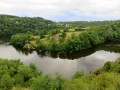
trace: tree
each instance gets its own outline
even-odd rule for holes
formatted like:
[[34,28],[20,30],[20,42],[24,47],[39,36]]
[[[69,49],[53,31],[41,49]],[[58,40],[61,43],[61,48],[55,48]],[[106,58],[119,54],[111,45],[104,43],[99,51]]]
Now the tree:
[[61,38],[65,38],[66,36],[66,32],[62,32],[60,36]]
[[13,87],[14,83],[14,79],[9,76],[11,75],[6,74],[4,75],[0,78],[0,89],[5,90],[9,90]]
[[28,41],[31,39],[31,35],[29,34],[15,34],[17,35],[13,35],[11,38],[11,39],[10,43],[16,46],[24,47],[25,44],[29,42]]

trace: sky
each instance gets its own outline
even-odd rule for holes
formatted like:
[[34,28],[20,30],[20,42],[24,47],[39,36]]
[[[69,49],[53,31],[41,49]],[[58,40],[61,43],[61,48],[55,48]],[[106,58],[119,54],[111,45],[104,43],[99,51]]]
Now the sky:
[[120,0],[0,0],[0,14],[4,14],[20,16],[25,17],[23,16],[32,17],[42,17],[46,19],[48,19],[54,21],[94,21],[111,20],[116,20],[120,19]]

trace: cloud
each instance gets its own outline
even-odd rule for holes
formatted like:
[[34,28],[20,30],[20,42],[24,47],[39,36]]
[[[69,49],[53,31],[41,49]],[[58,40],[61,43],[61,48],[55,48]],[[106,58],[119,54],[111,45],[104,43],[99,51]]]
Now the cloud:
[[94,16],[95,18],[108,19],[119,19],[120,15],[120,5],[119,7],[120,0],[73,0],[75,1],[71,0],[0,0],[0,13],[5,14],[9,14],[21,16],[29,16],[34,17],[38,16],[49,19],[56,20],[57,20],[56,18],[58,17],[58,22],[59,20],[59,18],[67,18],[67,20],[71,20],[82,19],[82,17],[85,18],[85,17],[88,18],[87,20],[89,20],[89,18],[87,17],[91,17],[94,21]]

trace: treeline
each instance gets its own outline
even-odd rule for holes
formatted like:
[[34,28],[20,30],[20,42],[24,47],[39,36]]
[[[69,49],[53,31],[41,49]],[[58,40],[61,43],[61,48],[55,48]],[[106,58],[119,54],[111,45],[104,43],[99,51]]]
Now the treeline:
[[34,64],[30,64],[29,66],[22,65],[24,64],[19,61],[21,60],[14,60],[0,59],[0,89],[3,90],[120,90],[120,69],[119,71],[120,63],[120,59],[119,59],[114,62],[109,62],[105,63],[104,67],[103,67],[100,69],[96,70],[96,71],[84,76],[83,72],[81,71],[76,72],[76,74],[70,79],[64,78],[59,75],[52,77],[54,76],[48,75],[44,75],[36,68]]
[[82,28],[94,26],[103,26],[108,25],[115,22],[120,21],[118,20],[114,21],[78,21],[64,22],[58,22],[61,24],[66,25],[70,27],[81,27]]
[[49,20],[48,20],[38,17],[31,18],[27,17],[22,17],[7,15],[0,15],[0,37],[3,37],[10,36],[17,33],[26,33],[39,34],[39,31],[43,30],[47,30],[45,31],[53,29],[60,28],[60,26],[56,24],[56,23]]
[[[78,51],[90,48],[103,43],[110,41],[116,42],[120,42],[120,23],[119,21],[108,25],[102,26],[95,26],[83,31],[81,31],[77,34],[76,32],[76,34],[72,33],[73,34],[68,37],[67,35],[66,37],[67,31],[66,32],[64,31],[60,34],[59,35],[59,39],[53,38],[52,36],[50,37],[40,39],[42,38],[31,38],[31,39],[30,41],[30,37],[26,38],[27,34],[26,35],[24,34],[17,34],[12,36],[11,41],[12,44],[18,46],[20,46],[21,43],[23,48],[27,44],[32,40],[36,42],[36,46],[34,43],[31,47],[33,46],[36,48],[34,49],[45,51],[68,51],[66,52],[74,51]],[[28,48],[31,49],[33,48]]]
[[70,50],[73,51],[77,51],[93,47],[94,46],[107,42],[111,41],[116,42],[120,42],[120,23],[115,23],[117,24],[108,25],[101,27],[102,26],[91,27],[90,30],[86,31],[85,31],[81,33],[77,36],[74,35],[66,41],[66,45],[65,50],[70,51]]

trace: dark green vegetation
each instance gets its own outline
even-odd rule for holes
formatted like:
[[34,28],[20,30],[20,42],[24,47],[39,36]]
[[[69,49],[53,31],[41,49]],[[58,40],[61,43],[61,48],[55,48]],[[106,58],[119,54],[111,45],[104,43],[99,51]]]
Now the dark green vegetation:
[[109,25],[111,23],[117,22],[115,21],[90,21],[92,22],[84,21],[75,21],[73,22],[59,22],[62,24],[66,24],[72,27],[79,27],[83,28],[92,26],[96,26]]
[[[67,27],[60,30],[61,29],[55,30],[51,30],[47,32],[47,34],[42,35],[42,37],[38,35],[26,34],[17,34],[12,36],[11,40],[11,44],[18,46],[20,46],[24,48],[31,49],[35,49],[45,51],[68,51],[66,52],[74,51],[78,51],[93,47],[94,46],[110,41],[115,42],[120,42],[120,21],[112,22],[112,21],[108,23],[110,24],[105,25],[107,24],[104,25],[92,26],[84,28],[72,27]],[[103,22],[99,23],[101,24]],[[104,21],[103,23],[104,24]]]
[[21,17],[6,15],[0,15],[0,37],[10,36],[15,34],[18,33],[32,33],[33,35],[40,34],[39,30],[40,31],[43,33],[42,31],[45,30],[52,30],[50,29],[54,30],[55,28],[59,28],[59,26],[55,23],[49,20],[46,20],[42,18],[38,17],[33,18],[25,17]]
[[33,18],[25,17],[21,17],[6,15],[0,15],[0,37],[4,37],[9,36],[11,37],[11,44],[21,47],[25,49],[36,49],[39,51],[68,51],[66,52],[74,51],[78,51],[93,47],[94,46],[104,43],[108,41],[113,41],[120,42],[120,21],[105,21],[87,22],[83,21],[69,22],[58,22],[60,23],[53,22],[49,20],[46,20],[42,18],[37,17]]
[[0,90],[11,90],[9,89],[16,90],[43,90],[56,90],[54,89],[60,90],[63,82],[66,80],[60,76],[57,76],[57,78],[51,77],[49,76],[51,75],[45,75],[47,76],[42,75],[40,71],[38,70],[37,69],[34,64],[30,64],[29,66],[22,65],[24,64],[19,61],[21,60],[14,60],[0,59]]
[[84,76],[82,71],[77,72],[73,77],[74,78],[68,79],[64,78],[58,75],[56,77],[54,76],[48,75],[44,75],[39,71],[37,69],[34,64],[30,64],[29,66],[26,66],[18,60],[14,60],[0,59],[0,90],[37,90],[120,90],[120,59],[119,59],[114,62],[109,62],[105,63],[104,67],[103,67],[100,69],[96,70],[96,71],[85,76]]

